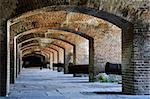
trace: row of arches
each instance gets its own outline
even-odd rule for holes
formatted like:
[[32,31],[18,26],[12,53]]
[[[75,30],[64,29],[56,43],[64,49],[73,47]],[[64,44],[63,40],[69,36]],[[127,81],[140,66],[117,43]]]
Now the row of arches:
[[[43,35],[39,33],[38,35],[38,33],[35,34],[36,31],[37,33],[36,29],[35,29],[34,34],[31,32],[33,34],[29,35],[30,33],[30,32],[21,33],[21,31],[18,31],[20,32],[19,35],[23,36],[18,39],[20,39],[24,38],[31,39],[28,37],[32,37],[32,35],[34,40],[35,36],[40,37],[47,37],[47,39],[50,35],[51,39],[56,39],[56,38],[60,40],[68,43],[72,45],[73,45],[74,60],[73,63],[76,64],[76,51],[75,44],[72,43],[67,41],[67,39],[67,37],[63,37],[66,39],[64,40],[62,36],[61,38],[62,35],[64,36],[65,33],[63,34],[61,34],[62,31],[70,32],[83,37],[89,40],[89,62],[90,66],[89,73],[89,81],[94,81],[96,74],[97,73],[93,70],[96,68],[96,65],[94,69],[94,40],[92,39],[95,39],[94,36],[97,37],[97,35],[93,35],[92,37],[92,34],[89,30],[89,34],[87,31],[83,30],[85,32],[76,32],[81,28],[82,30],[82,25],[87,23],[85,22],[87,21],[83,21],[83,24],[82,21],[83,19],[78,19],[74,21],[76,23],[70,22],[69,21],[69,17],[75,18],[77,15],[79,18],[83,18],[80,16],[85,16],[85,20],[86,18],[87,18],[90,23],[89,25],[93,25],[92,20],[93,22],[99,20],[97,21],[103,22],[103,20],[95,19],[97,18],[89,19],[93,17],[82,14],[76,13],[76,8],[71,9],[69,6],[69,12],[71,10],[71,14],[70,12],[68,14],[68,7],[66,13],[65,11],[61,11],[49,12],[44,13],[44,16],[52,18],[48,21],[52,21],[52,24],[56,24],[55,28],[57,28],[57,24],[63,23],[61,24],[61,28],[56,29],[48,29],[52,26],[53,27],[51,24],[48,27],[44,25],[47,22],[43,22],[43,21],[39,24],[35,21],[36,17],[36,15],[38,15],[37,18],[38,20],[42,20],[43,19],[38,19],[40,15],[41,14],[36,13],[35,15],[33,14],[32,13],[31,17],[34,17],[34,21],[30,21],[30,15],[25,17],[26,18],[28,18],[29,16],[29,20],[27,19],[29,23],[27,23],[27,25],[31,24],[33,26],[29,27],[29,31],[32,31],[32,29],[36,28],[38,28],[38,25],[40,25],[43,27],[44,26],[43,32],[48,32],[44,30],[47,29],[44,27],[47,27],[49,33],[51,34],[46,34],[46,33]],[[25,19],[22,17],[20,20],[21,20],[21,23],[17,22],[13,23],[12,28],[16,26],[19,27],[16,25],[21,24],[21,29],[25,27],[23,27],[24,21],[21,19]],[[69,60],[66,59],[65,66],[66,66],[65,71],[66,74],[67,72],[67,67],[69,64]],[[104,28],[103,30],[105,33],[105,26],[106,24],[106,28],[110,26],[107,26],[108,23],[104,22]],[[58,18],[57,16],[63,16],[59,19],[53,19],[53,17],[57,17]],[[68,18],[62,21],[63,17]],[[102,23],[100,24],[98,22],[98,25],[103,25]],[[77,27],[73,25],[73,24],[77,24]],[[38,30],[42,31],[41,27],[40,29],[37,29]],[[98,27],[100,26],[94,26],[94,28]],[[68,39],[70,42],[71,40],[72,39]],[[68,30],[69,26],[71,26],[70,29],[69,28]],[[18,32],[17,34],[18,38],[19,37],[18,34]],[[84,13],[85,13],[85,11],[81,12]],[[27,31],[26,28],[25,31]],[[74,37],[75,39],[77,38],[75,37]],[[56,51],[57,53],[59,52],[57,51]],[[49,15],[50,12],[50,17]],[[87,30],[86,27],[85,29]],[[12,30],[14,31],[13,28]],[[18,30],[20,29],[15,29]],[[80,11],[79,9],[78,11]],[[48,23],[47,25],[49,25]],[[80,25],[81,23],[81,27]],[[67,25],[67,29],[66,27]],[[71,36],[73,36],[72,34]],[[24,40],[26,39],[22,39]],[[81,57],[80,55],[79,57]],[[46,14],[47,13],[49,14]],[[41,16],[42,18],[42,15]],[[51,16],[52,15],[54,16]],[[24,34],[26,35],[23,35]]]
[[[58,42],[52,42],[58,47],[63,48],[66,56],[70,50],[73,54],[78,52],[75,52],[77,47],[76,43],[71,43],[74,39],[69,39],[70,35],[68,34],[68,40],[66,35],[63,39],[65,33],[63,32],[67,32],[73,35],[73,34],[77,35],[82,38],[88,40],[89,51],[88,56],[89,54],[89,62],[90,66],[89,75],[90,80],[93,81],[96,73],[97,67],[100,67],[99,72],[104,71],[104,66],[105,62],[109,60],[115,58],[112,53],[105,53],[109,45],[115,49],[108,51],[110,52],[115,52],[118,47],[115,46],[120,44],[120,48],[122,46],[122,50],[117,57],[121,58],[120,57],[122,53],[123,89],[123,93],[130,94],[150,94],[146,91],[144,91],[149,89],[144,86],[150,86],[147,84],[143,85],[144,81],[142,78],[135,78],[140,76],[136,71],[138,66],[136,62],[139,55],[141,55],[141,51],[137,50],[139,46],[143,46],[148,48],[145,44],[148,44],[148,40],[143,44],[140,40],[136,42],[136,36],[139,35],[137,31],[139,25],[135,25],[131,20],[132,16],[128,15],[125,17],[123,13],[119,13],[119,9],[115,12],[110,13],[111,11],[110,9],[106,9],[102,10],[92,7],[92,3],[90,6],[91,1],[84,6],[79,6],[65,5],[60,6],[56,7],[57,6],[51,6],[45,7],[41,9],[36,10],[25,13],[20,16],[17,16],[18,12],[16,15],[17,17],[10,19],[7,23],[7,68],[5,68],[7,71],[5,78],[4,84],[8,83],[6,89],[4,92],[6,94],[8,93],[9,85],[9,78],[13,78],[13,81],[15,81],[14,71],[19,70],[16,68],[18,63],[17,63],[22,55],[19,55],[21,51],[25,56],[25,53],[29,51],[33,52],[33,49],[41,50],[41,53],[45,53],[45,56],[49,57],[52,56],[49,50],[53,48],[51,44],[51,48],[47,48],[43,49],[39,48],[41,41],[46,38],[53,39]],[[143,61],[148,60],[149,51],[146,52],[146,48],[141,50],[145,52],[142,56],[146,54],[146,58],[139,58]],[[114,39],[119,39],[119,33],[122,40],[122,45],[116,40]],[[143,82],[136,82],[133,78],[139,79],[143,80]],[[102,42],[106,40],[110,40],[110,43],[106,44]],[[11,77],[9,77],[9,66],[11,66]],[[145,90],[141,92],[138,85],[140,85]],[[74,55],[74,64],[78,56]],[[73,48],[68,48],[67,44],[72,46],[74,44]],[[26,40],[30,40],[25,43],[23,44],[19,44]],[[76,40],[76,42],[81,39],[77,39],[79,37],[74,37]],[[148,35],[148,30],[143,32]],[[32,39],[38,37],[37,40],[31,40]],[[118,34],[113,34],[114,30]],[[104,51],[101,51],[102,47],[104,48]],[[144,66],[148,66],[149,64],[144,64]],[[138,36],[142,39],[142,35]],[[32,44],[37,42],[37,45]],[[66,63],[68,61],[64,58]],[[32,45],[30,47],[28,43]],[[114,42],[116,44],[110,44]],[[28,9],[24,12],[29,11]],[[82,44],[80,46],[82,49]],[[115,35],[116,37],[112,38]],[[109,8],[113,8],[113,6]],[[30,2],[25,1],[28,3]],[[64,65],[67,66],[67,64]]]

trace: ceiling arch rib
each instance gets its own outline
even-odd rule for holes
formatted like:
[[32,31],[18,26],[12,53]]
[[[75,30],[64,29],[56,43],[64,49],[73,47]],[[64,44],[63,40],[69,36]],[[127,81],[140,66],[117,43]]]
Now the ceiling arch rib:
[[[64,42],[68,43],[72,45],[73,45],[73,44],[69,42],[63,41]],[[36,38],[32,39],[30,40],[35,40],[35,39]],[[28,40],[27,41],[27,42],[31,41],[29,40]],[[23,42],[24,44],[26,41]],[[30,43],[26,43],[28,44]],[[56,43],[55,45],[57,45]],[[59,45],[59,44],[58,43],[58,45]],[[62,46],[62,48],[63,48],[63,47]],[[59,60],[59,59],[58,58],[58,60]]]
[[41,45],[38,43],[30,43],[32,44],[25,45],[25,46],[20,48],[20,50],[21,50],[28,47],[36,45],[39,46]]
[[[73,47],[72,45],[74,45],[70,43],[69,45],[68,43],[60,40],[56,40],[59,41],[60,43],[57,44],[57,42],[52,44],[52,45],[58,46],[58,47],[61,47],[62,49],[64,49],[64,52],[68,51],[66,49],[68,49],[67,47],[65,47],[67,45],[67,46],[72,46]],[[21,43],[26,43],[28,45],[29,43],[28,42],[32,41],[32,40],[38,40],[39,38],[32,38],[33,39],[28,40]],[[23,48],[26,45],[22,46]],[[74,55],[74,58],[75,58],[75,55]],[[64,58],[64,61],[65,61],[65,58]],[[51,45],[50,43],[49,45]],[[21,45],[20,45],[21,48]],[[65,53],[64,53],[65,56]],[[70,44],[71,44],[71,45]],[[70,52],[70,51],[69,51]],[[64,62],[65,63],[65,62]]]
[[[30,44],[23,46],[25,47],[20,47],[20,50],[24,49],[28,47],[35,46],[40,46],[40,44],[38,43],[32,43]],[[49,44],[52,45],[60,49],[65,50],[65,48],[60,46],[56,44]]]
[[34,10],[31,12],[24,13],[22,16],[11,19],[10,21],[12,21],[12,24],[16,24],[16,21],[24,18],[36,15],[39,13],[44,12],[46,13],[51,12],[62,11],[66,11],[67,13],[72,12],[76,13],[80,13],[92,16],[105,20],[118,26],[119,27],[123,28],[128,27],[131,23],[128,21],[120,17],[115,15],[102,10],[95,9],[87,7],[83,6],[85,7],[79,6],[56,6],[58,7],[54,6],[47,6],[49,7],[45,7],[41,9]]
[[[65,57],[64,59],[65,55],[65,48],[56,44],[50,44],[48,45],[58,50],[59,51],[59,55],[60,59],[59,60],[60,62],[64,62],[65,64]],[[34,46],[40,46],[40,44],[38,43],[30,43],[32,44],[25,45],[25,46],[20,48],[20,50],[22,50],[29,47]],[[42,49],[41,48],[41,50],[42,50]],[[62,53],[62,51],[63,51],[63,52]]]
[[[26,44],[31,44],[29,42],[33,43],[37,42],[35,43],[40,43],[40,39],[42,39],[38,37],[36,38],[32,38],[24,41],[18,44],[19,47],[21,47]],[[71,46],[76,46],[74,44],[68,41],[61,39],[55,38],[49,39],[51,38],[45,40],[56,41],[56,42],[59,41],[66,43],[64,44],[69,44]],[[43,39],[45,39],[44,37]],[[46,41],[45,43],[47,43]],[[49,42],[48,41],[48,43],[49,43]],[[54,43],[54,42],[53,41],[53,43]]]
[[[41,53],[36,53],[36,51],[35,54],[40,54],[44,56],[46,56],[44,57],[48,60],[49,57],[50,59],[50,52],[47,52],[41,51]],[[34,52],[29,52],[31,53],[25,53],[22,57],[22,58],[28,56],[29,56],[34,53]]]
[[[62,40],[58,39],[54,39],[56,42],[55,42],[52,44],[58,45],[64,48],[64,46],[67,46],[65,45],[69,46],[68,45],[74,47],[73,48],[74,54],[75,54],[75,45],[67,41]],[[22,43],[30,44],[28,42],[32,41],[33,40],[39,40],[39,38],[32,38],[32,39],[25,41],[19,44],[18,44],[21,48],[22,46],[23,48]],[[57,44],[57,40],[59,42],[61,43],[59,44]],[[75,55],[74,55],[74,56],[75,56]]]
[[39,53],[29,53],[31,54],[26,54],[22,57],[24,58],[25,57],[36,55],[47,57],[48,56],[45,52],[45,54]]
[[[27,51],[37,52],[35,51],[40,52],[42,51],[42,47],[41,49],[38,45],[33,45],[31,46],[30,46],[20,50],[23,54],[25,52]],[[58,50],[51,47],[49,47],[45,49],[51,49],[56,51],[57,53],[58,51]]]
[[[77,32],[73,31],[73,34],[71,30],[71,32],[62,31],[58,30],[60,31],[56,30],[51,30],[55,33],[52,34],[51,32],[49,36],[49,33],[46,34],[45,32],[45,35],[44,34],[40,34],[39,32],[39,35],[35,33],[35,34],[36,35],[38,36],[35,36],[34,37],[34,33],[27,33],[29,34],[23,33],[22,36],[20,35],[16,37],[18,42],[17,43],[24,41],[24,40],[36,37],[43,37],[44,39],[45,36],[46,35],[47,35],[47,38],[59,38],[70,41],[71,43],[71,40],[73,44],[74,43],[79,40],[81,39],[81,41],[83,36],[83,40],[85,38],[90,39],[91,39],[91,38],[87,36],[82,33]],[[29,36],[29,35],[33,35],[33,36]],[[77,39],[72,39],[75,38]]]
[[[33,46],[29,47],[25,49],[21,50],[23,56],[27,54],[30,54],[34,52],[36,53],[36,50],[39,50],[38,46]],[[51,53],[54,53],[58,51],[50,48],[48,48],[47,51],[44,50],[46,49],[42,50],[44,49],[40,49],[40,53],[42,52],[46,52],[49,53],[47,52]],[[51,49],[51,50],[50,51],[50,49]]]
[[33,52],[40,52],[41,50],[41,48],[39,46],[35,45],[33,46],[32,46],[25,48],[21,50],[20,49],[20,53],[24,54],[24,52],[30,52],[28,51]]
[[[58,43],[54,44],[55,45],[59,46],[59,47],[67,49],[61,44],[56,44]],[[63,43],[67,44],[68,43],[63,42]],[[36,40],[34,39],[36,38],[32,39],[32,40]],[[27,40],[27,42],[29,41],[31,40]],[[28,42],[27,44],[29,44]]]

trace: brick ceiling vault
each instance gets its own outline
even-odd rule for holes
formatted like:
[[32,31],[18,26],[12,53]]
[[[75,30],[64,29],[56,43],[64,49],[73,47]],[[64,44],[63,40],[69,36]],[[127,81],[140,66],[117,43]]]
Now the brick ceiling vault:
[[44,37],[46,41],[46,39],[49,39],[56,38],[65,40],[66,41],[70,42],[74,44],[78,41],[82,41],[82,39],[86,39],[82,37],[72,33],[68,32],[59,31],[57,32],[56,30],[56,34],[54,31],[54,33],[52,32],[43,34],[42,36],[40,32],[39,35],[37,32],[34,36],[34,33],[26,34],[17,38],[17,42],[18,44],[26,40],[34,38],[43,38],[43,43],[44,41]]
[[[55,49],[50,48],[44,49],[43,49],[36,45],[35,45],[33,46],[32,46],[25,48],[21,50],[22,56],[24,56],[28,54],[36,53],[43,54],[41,53],[45,53],[49,54],[53,52],[54,53],[58,51]],[[46,58],[48,58],[47,56]],[[47,50],[49,51],[46,51]]]
[[[75,45],[77,41],[80,42],[78,41],[83,41],[81,40],[87,38],[88,39],[89,39],[91,38],[85,35],[83,35],[83,33],[74,32],[75,31],[69,32],[72,30],[68,31],[70,30],[66,31],[68,30],[64,31],[66,30],[62,31],[64,30],[48,30],[48,31],[47,35],[46,35],[42,33],[35,33],[37,32],[33,33],[34,32],[30,33],[25,33],[27,32],[17,35],[17,42],[18,44],[26,40],[33,38],[34,40],[35,36],[37,39],[37,37],[42,38],[46,37],[45,36],[50,39],[51,37],[51,39],[54,38],[59,38],[57,39],[61,38],[62,34],[64,39],[66,42],[66,40],[71,43]],[[26,46],[24,45],[28,44],[27,45],[31,43],[29,42],[22,45]],[[77,35],[76,33],[77,33],[79,34]],[[30,42],[33,43],[35,42]],[[50,43],[49,46],[51,45]],[[41,43],[40,41],[39,43]],[[82,36],[79,36],[80,35]],[[86,38],[84,38],[83,37],[84,37]],[[39,45],[40,47],[40,44]]]
[[[12,24],[11,27],[11,37],[13,38],[15,35],[18,36],[17,42],[21,42],[31,38],[41,37],[45,37],[45,35],[48,31],[49,32],[46,36],[49,38],[58,38],[63,35],[64,39],[71,42],[72,44],[81,39],[76,39],[80,37],[78,37],[68,32],[66,32],[66,29],[76,31],[80,31],[81,28],[83,32],[80,32],[80,36],[84,37],[85,38],[91,38],[95,37],[94,33],[98,33],[103,36],[104,32],[110,31],[114,31],[114,28],[113,25],[108,22],[105,21],[92,16],[79,13],[71,12],[70,13],[63,11],[57,11],[53,12],[42,12],[34,14],[24,15],[22,15],[26,17],[23,17],[14,19]],[[49,24],[52,24],[53,26],[49,26]],[[91,28],[94,28],[92,32],[91,29]],[[57,24],[60,24],[60,26],[57,26]],[[85,28],[83,30],[83,27],[87,27]],[[119,30],[118,28],[118,30],[116,29],[118,32]],[[58,17],[62,16],[61,17],[61,18]],[[52,28],[53,27],[53,29],[49,29]],[[25,35],[22,34],[27,34]],[[13,40],[12,38],[11,41]],[[112,26],[113,28],[111,28]],[[25,43],[24,45],[26,45]],[[71,26],[73,27],[70,27]],[[81,34],[82,33],[82,36]]]
[[[11,25],[11,35],[14,36],[26,31],[31,30],[37,28],[42,28],[46,27],[45,30],[46,31],[50,28],[69,28],[74,30],[79,31],[80,28],[85,27],[85,26],[90,28],[90,27],[100,31],[100,30],[103,31],[106,29],[107,31],[112,25],[110,23],[100,19],[92,16],[79,13],[70,13],[66,14],[66,12],[58,11],[60,12],[52,12],[42,13],[27,17],[26,19],[26,17],[22,19],[16,19],[17,23]],[[88,32],[88,30],[86,30],[82,33],[84,33]],[[88,35],[90,36],[91,35],[87,33],[87,35]],[[41,32],[43,31],[38,31]],[[73,27],[70,27],[71,26]],[[91,36],[92,38],[92,35]]]
[[[47,39],[50,40],[50,41],[53,40],[53,41],[56,41],[51,44],[47,43],[47,47],[41,47],[40,43],[39,43],[39,38],[32,38],[32,39],[27,40],[19,44],[20,49],[24,50],[23,49],[26,49],[32,46],[34,46],[35,45],[38,46],[38,47],[41,50],[41,49],[45,49],[48,48],[49,46],[52,46],[52,45],[57,45],[65,49],[69,47],[72,47],[72,45],[75,45],[71,43],[69,44],[69,43],[66,42],[65,41],[59,40],[58,39]],[[72,44],[71,46],[70,44]],[[34,48],[33,49],[34,49]],[[34,51],[34,50],[33,51]]]
[[46,59],[50,59],[49,58],[52,52],[48,51],[42,51],[42,50],[39,52],[35,52],[29,51],[25,52],[22,56],[23,57],[29,56],[33,54],[39,54],[45,56]]
[[[118,30],[121,34],[121,29],[115,25],[113,25],[113,24],[103,20],[101,17],[104,18],[102,14],[106,14],[100,10],[101,14],[98,12],[96,13],[101,15],[100,17],[94,14],[94,13],[89,14],[89,12],[82,12],[87,10],[86,7],[83,11],[79,12],[78,11],[79,8],[81,11],[81,8],[75,7],[76,8],[70,7],[60,7],[64,9],[62,10],[61,10],[57,7],[56,6],[56,10],[55,7],[44,7],[46,8],[36,10],[34,11],[28,12],[24,14],[19,17],[13,18],[11,21],[10,33],[11,37],[12,37],[10,41],[13,41],[13,37],[18,36],[17,42],[19,43],[31,38],[37,38],[35,37],[46,38],[44,37],[51,38],[59,38],[63,36],[64,38],[62,39],[70,42],[74,44],[81,39],[76,39],[81,37],[90,39],[91,38],[95,40],[95,39],[99,39],[98,43],[99,42],[102,42],[99,40],[101,40],[108,35],[111,35],[111,33],[118,33]],[[124,21],[119,18],[117,18],[110,16],[112,19],[113,20],[119,23],[118,26],[122,27],[122,23],[119,22],[121,21],[125,22],[125,25],[127,25],[126,21]],[[42,42],[39,42],[39,46],[45,46],[46,44]],[[114,39],[113,37],[112,41],[116,42],[117,41],[113,40]],[[26,42],[23,46],[27,45],[27,43]],[[109,17],[105,18],[110,20]],[[79,35],[76,33],[82,34],[83,35]],[[34,43],[34,41],[29,42],[32,43]],[[97,47],[97,45],[94,45],[94,47]],[[91,10],[91,9],[89,10],[94,11],[93,9]],[[76,34],[78,35],[74,35],[75,34]]]

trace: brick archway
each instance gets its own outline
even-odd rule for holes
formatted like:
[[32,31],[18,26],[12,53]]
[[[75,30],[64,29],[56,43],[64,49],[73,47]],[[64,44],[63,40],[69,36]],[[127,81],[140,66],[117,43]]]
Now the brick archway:
[[[63,42],[64,42],[69,45],[72,46],[73,50],[73,62],[75,62],[76,52],[75,48],[76,50],[76,46],[72,43],[66,40],[61,39],[57,38],[50,38],[56,40]],[[66,63],[65,71],[63,72],[68,73],[68,69],[66,68],[68,68],[68,64],[69,64],[67,61],[67,57],[64,59],[66,60],[65,65]],[[30,41],[34,40],[38,40],[38,38],[31,38],[33,39],[29,39],[29,41],[32,40]],[[68,51],[65,51],[66,55],[65,56],[69,54],[69,53],[66,52]],[[27,42],[28,42],[28,40],[24,41]],[[20,42],[19,46],[21,44]],[[59,44],[59,46],[60,46],[60,45]]]
[[[122,31],[123,35],[123,48],[124,49],[129,48],[129,46],[130,46],[131,49],[126,50],[126,52],[124,52],[124,50],[123,51],[123,56],[124,56],[124,54],[129,53],[130,53],[132,48],[131,46],[133,45],[130,45],[132,41],[134,39],[132,38],[133,32],[132,28],[133,30],[133,28],[131,23],[123,19],[112,14],[108,13],[104,11],[99,11],[96,13],[91,13],[91,11],[98,11],[94,9],[88,9],[90,8],[84,10],[89,10],[86,12],[87,11],[83,12],[82,11],[79,13],[89,14],[90,11],[90,15],[100,18],[101,18],[110,22],[118,26],[122,29],[123,33]],[[131,54],[126,57],[123,57],[123,59],[121,60],[127,60],[129,61],[126,61],[126,63],[123,62],[123,78],[125,78],[129,80],[127,74],[128,74],[127,71],[125,71],[127,67],[127,65],[131,64],[127,62],[129,62],[131,61],[129,60],[127,59],[131,59],[128,57],[132,57]],[[68,7],[66,11],[69,11],[76,12],[80,11],[82,7],[81,8],[79,7],[70,7],[68,10]],[[123,83],[123,87],[124,88],[124,86],[128,86],[131,84],[127,85],[126,83]],[[104,15],[109,15],[112,19],[109,18]],[[113,19],[118,19],[116,20],[111,20]],[[127,46],[127,43],[130,44],[128,45]],[[122,91],[126,90],[127,89],[123,89],[124,90]],[[56,8],[55,10],[57,10]],[[127,38],[129,39],[126,39]]]
[[[65,64],[66,61],[65,61],[65,56],[66,55],[65,52],[66,50],[65,47],[62,47],[62,46],[56,44],[50,44],[51,46],[58,49],[59,53],[61,51],[63,52],[63,54],[61,53],[59,55],[60,58],[59,59],[61,59],[62,61],[60,62],[60,60],[59,61],[60,63],[64,63]],[[28,47],[32,47],[32,46],[40,46],[39,43],[31,43],[31,44],[28,44],[21,47],[20,47],[20,50],[22,50],[28,48]],[[47,60],[49,60],[50,61],[49,67],[50,67],[50,69],[52,69],[52,63],[54,63],[52,59],[52,56],[49,54],[49,58]],[[43,49],[43,50],[41,49],[40,53],[41,52],[41,55],[42,53],[47,53],[48,51],[46,51],[44,52],[45,49]],[[60,49],[62,49],[60,50]],[[62,55],[64,55],[62,56]],[[32,51],[32,50],[31,51]],[[29,51],[30,52],[30,51]],[[62,58],[63,57],[63,58]],[[62,59],[61,59],[62,58]],[[63,59],[63,60],[62,59]]]
[[[89,68],[90,72],[89,70],[90,76],[89,77],[89,81],[92,82],[95,80],[95,75],[96,77],[94,70],[94,51],[93,47],[94,49],[93,44],[93,38],[81,32],[76,31],[72,29],[62,28],[58,29],[51,29],[54,31],[61,31],[72,34],[81,36],[82,37],[88,40],[89,42],[89,60],[90,68],[89,66],[90,70]],[[25,39],[27,39],[34,38],[34,34],[32,38],[32,36],[29,36],[34,33],[30,32],[32,33],[28,32],[30,33],[26,32],[24,32],[19,34],[14,38],[19,38],[20,36],[20,39],[25,36],[29,37]],[[76,64],[76,54],[75,56],[76,50],[76,48],[73,44],[74,48],[74,56],[73,54],[74,58],[73,60],[75,61],[72,63]],[[40,36],[38,37],[45,37],[45,35],[40,33],[38,34],[37,32],[36,35],[39,35],[36,37]],[[51,37],[50,35],[50,38],[55,38],[53,39],[57,38],[57,39],[59,38],[54,36]],[[67,43],[69,43],[68,41]]]

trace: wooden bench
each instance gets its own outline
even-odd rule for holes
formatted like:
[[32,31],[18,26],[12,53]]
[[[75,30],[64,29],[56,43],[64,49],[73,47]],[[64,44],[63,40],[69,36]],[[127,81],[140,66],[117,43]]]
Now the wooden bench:
[[121,75],[122,73],[121,68],[121,64],[116,64],[107,62],[105,68],[105,73],[108,74],[114,74]]
[[89,65],[87,64],[75,65],[74,66],[71,62],[68,67],[69,74],[89,74]]

